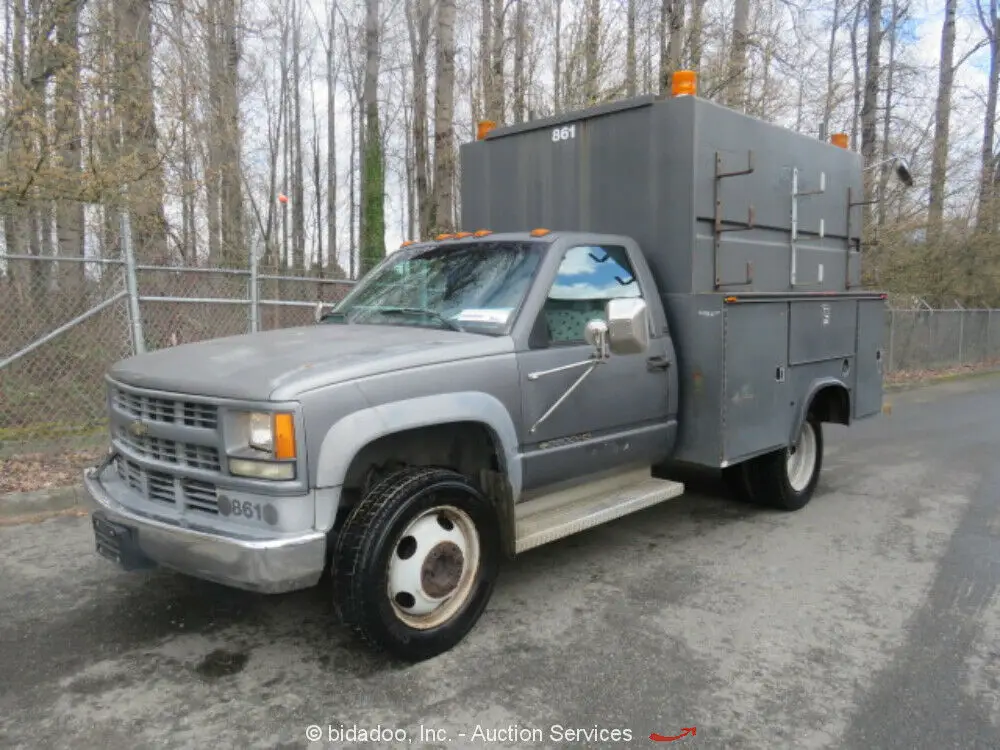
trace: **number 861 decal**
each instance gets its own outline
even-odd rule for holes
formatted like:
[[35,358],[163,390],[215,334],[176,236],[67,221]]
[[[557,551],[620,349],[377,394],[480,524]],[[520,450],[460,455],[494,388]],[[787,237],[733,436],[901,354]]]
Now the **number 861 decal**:
[[576,135],[575,124],[571,125],[553,129],[550,139],[554,142],[558,142],[567,140],[574,139]]

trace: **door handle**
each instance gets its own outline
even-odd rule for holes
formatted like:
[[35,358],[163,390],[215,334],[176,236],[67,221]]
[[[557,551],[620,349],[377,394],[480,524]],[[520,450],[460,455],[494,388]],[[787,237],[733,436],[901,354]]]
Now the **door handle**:
[[656,356],[647,358],[647,369],[652,371],[659,370],[667,370],[671,364],[670,360],[663,356]]

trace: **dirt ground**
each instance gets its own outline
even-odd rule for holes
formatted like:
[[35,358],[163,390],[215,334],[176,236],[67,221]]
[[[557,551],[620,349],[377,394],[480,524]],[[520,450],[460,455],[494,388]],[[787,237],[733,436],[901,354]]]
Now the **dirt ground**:
[[30,491],[63,487],[79,483],[83,469],[98,462],[106,451],[106,447],[64,450],[53,452],[41,452],[23,453],[0,459],[0,494]]

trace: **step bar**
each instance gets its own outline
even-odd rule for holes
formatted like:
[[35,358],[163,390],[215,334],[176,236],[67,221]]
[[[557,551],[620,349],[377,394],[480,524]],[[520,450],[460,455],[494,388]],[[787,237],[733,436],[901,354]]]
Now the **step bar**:
[[682,483],[652,477],[649,466],[543,495],[515,505],[516,529],[515,553],[520,553],[680,496],[686,490]]

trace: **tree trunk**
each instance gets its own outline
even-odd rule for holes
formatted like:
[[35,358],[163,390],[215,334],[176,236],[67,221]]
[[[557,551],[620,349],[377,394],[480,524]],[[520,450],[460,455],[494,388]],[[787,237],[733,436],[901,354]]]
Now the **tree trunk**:
[[841,0],[834,0],[830,33],[827,54],[827,65],[826,88],[823,112],[823,133],[829,137],[830,120],[832,116],[834,105],[835,77],[836,42],[840,21]]
[[637,93],[637,70],[636,47],[636,15],[637,11],[636,4],[637,0],[628,0],[627,11],[626,69],[625,77],[626,91],[628,97],[635,97]]
[[237,0],[222,0],[222,20],[220,32],[222,43],[222,73],[219,120],[223,166],[221,178],[222,200],[221,204],[224,261],[227,266],[239,268],[246,267],[248,260],[245,239],[241,178],[242,174],[241,155],[242,136],[240,122],[239,66],[242,52],[238,34],[240,27],[238,15]]
[[492,58],[491,95],[489,101],[488,118],[498,123],[503,123],[506,109],[505,104],[505,80],[504,73],[505,51],[505,0],[494,0],[493,13],[492,48]]
[[670,0],[668,11],[669,42],[667,50],[668,68],[669,77],[666,82],[666,90],[669,90],[673,73],[681,68],[683,59],[684,39],[684,19],[685,11],[684,0]]
[[850,30],[850,40],[853,82],[853,93],[850,142],[853,148],[857,149],[859,131],[858,130],[862,101],[863,88],[858,41],[858,34],[864,9],[864,2],[858,0]]
[[453,123],[455,68],[455,30],[456,8],[455,0],[438,0],[437,21],[437,38],[435,114],[435,167],[434,182],[436,231],[452,232],[454,228],[454,221],[452,217],[454,153],[453,138]]
[[[874,166],[877,156],[877,110],[880,73],[880,51],[882,34],[881,21],[882,8],[881,0],[870,0],[868,10],[868,31],[866,43],[866,69],[863,102],[861,113],[861,152],[865,169]],[[871,201],[874,196],[872,171],[865,171],[864,186],[864,201]],[[871,204],[863,206],[863,233],[870,226]]]
[[[891,7],[889,45],[887,65],[887,77],[883,118],[882,149],[881,160],[885,162],[890,158],[891,150],[890,138],[893,109],[894,80],[896,64],[896,52],[900,14],[897,0],[891,0]],[[880,228],[885,226],[887,221],[888,205],[887,197],[889,177],[891,170],[890,164],[883,164],[880,172],[877,211],[877,224]]]
[[978,200],[977,231],[995,232],[997,225],[997,202],[994,145],[997,110],[998,86],[1000,82],[1000,23],[997,0],[989,0],[989,18],[984,17],[981,0],[977,4],[982,25],[989,41],[990,61],[988,88],[981,154],[981,169]]
[[733,14],[733,34],[731,42],[727,75],[728,83],[726,97],[727,106],[743,112],[745,108],[745,101],[747,54],[749,26],[749,0],[735,0]]
[[123,156],[133,159],[142,171],[142,176],[127,185],[129,205],[133,216],[132,223],[133,245],[138,258],[154,263],[165,263],[168,258],[166,239],[166,223],[163,206],[164,189],[153,93],[152,0],[117,0],[116,16],[119,30],[116,71],[118,76],[115,106],[121,125]]
[[706,0],[692,0],[689,37],[690,41],[689,64],[690,68],[695,71],[700,71],[702,62],[703,46],[703,11]]
[[946,184],[951,106],[951,95],[954,77],[954,52],[956,29],[957,0],[945,0],[945,19],[942,27],[939,78],[935,115],[935,122],[930,181],[930,196],[928,210],[928,238],[932,243],[939,238],[942,228]]
[[585,77],[584,84],[584,105],[589,106],[596,104],[599,93],[600,79],[600,36],[601,14],[600,0],[587,0],[586,11],[586,28],[584,46]]
[[562,0],[555,0],[555,37],[554,41],[555,49],[554,74],[553,82],[554,90],[554,111],[558,114],[561,110],[562,102],[561,91],[562,69],[562,47],[561,43],[562,27]]
[[360,267],[359,272],[363,276],[385,257],[384,176],[384,157],[382,145],[378,99],[378,88],[380,53],[380,0],[366,0],[365,43],[366,59],[363,92],[365,120],[363,155],[362,232]]
[[431,0],[414,0],[408,0],[406,4],[407,13],[410,19],[409,30],[413,71],[413,112],[412,135],[414,147],[416,201],[419,218],[417,233],[422,237],[432,224],[434,215],[430,197],[430,188],[428,174],[428,148],[427,125],[428,116],[427,105],[428,94],[427,77],[427,59],[430,37],[430,27],[432,7]]
[[[60,156],[66,195],[71,195],[80,182],[82,164],[81,157],[82,125],[80,113],[79,80],[80,71],[79,56],[79,17],[82,0],[69,0],[61,7],[57,25],[57,36],[59,60],[63,68],[57,80],[54,119],[61,147]],[[56,217],[58,254],[67,257],[84,258],[84,206],[82,201],[65,197],[57,202]],[[83,301],[84,275],[84,263],[74,263],[63,276],[75,306],[80,307]]]
[[333,278],[342,278],[344,274],[338,256],[337,223],[337,182],[336,137],[336,92],[337,70],[334,64],[334,58],[336,46],[335,21],[337,10],[337,0],[331,0],[326,55],[327,93],[327,235],[328,267]]
[[492,0],[481,0],[481,21],[479,39],[479,50],[480,82],[484,119],[492,116],[491,104],[492,98],[492,46],[491,42],[492,20]]
[[293,20],[292,45],[292,107],[293,125],[289,135],[292,141],[292,163],[293,179],[291,187],[291,194],[293,234],[293,265],[297,273],[305,269],[305,226],[303,160],[301,114],[301,53],[301,26],[302,22],[301,7],[297,0],[293,5],[292,16]]
[[514,36],[513,113],[514,123],[520,123],[524,121],[525,111],[525,97],[524,62],[526,41],[525,36],[525,0],[513,0],[516,4],[514,27]]

